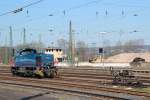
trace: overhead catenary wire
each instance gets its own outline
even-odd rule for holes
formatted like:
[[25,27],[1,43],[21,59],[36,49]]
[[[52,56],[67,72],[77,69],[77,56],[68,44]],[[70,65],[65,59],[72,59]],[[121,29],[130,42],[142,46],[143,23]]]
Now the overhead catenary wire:
[[49,16],[53,16],[58,13],[63,13],[63,15],[66,15],[66,13],[72,10],[75,10],[80,8],[85,7],[89,5],[99,3],[100,1],[104,1],[102,0],[93,0],[95,1],[90,1],[79,5],[75,6],[65,9],[62,11],[57,11],[49,14]]
[[[92,4],[96,4],[100,2],[100,1],[104,1],[102,0],[94,0],[92,1],[91,1],[78,5],[68,8],[67,8],[63,10],[56,11],[52,13],[46,15],[40,16],[36,18],[30,19],[26,21],[25,21],[24,25],[25,24],[28,22],[30,22],[38,20],[43,19],[47,17],[51,16],[51,17],[56,15],[57,14],[61,13],[65,16],[67,12],[72,11],[70,10],[75,10],[80,8],[85,7]],[[40,0],[38,1],[42,1],[44,0]],[[27,6],[28,7],[29,7],[29,5]],[[20,24],[19,23],[19,25],[20,25]],[[23,25],[24,24],[22,24],[22,25]],[[26,7],[26,6],[25,6],[25,7]]]
[[[75,6],[62,10],[56,11],[52,13],[48,14],[48,16],[46,15],[31,19],[30,19],[27,21],[25,22],[31,22],[37,20],[44,19],[45,17],[52,16],[50,17],[57,15],[58,13],[62,13],[64,16],[68,13],[67,12],[78,9],[84,7],[88,6],[92,4],[96,4],[100,2],[100,1],[104,1],[102,0],[93,0],[95,1],[90,1],[79,5]],[[125,15],[125,11],[123,11],[121,13],[123,17]],[[106,10],[105,13],[106,17],[107,16],[109,12]],[[109,3],[103,3],[103,5],[109,5]],[[139,16],[137,14],[133,14],[133,16]],[[99,14],[98,10],[96,14],[98,17],[98,12]],[[112,3],[112,5],[113,5],[113,4]],[[114,5],[115,5],[115,4],[114,3]],[[117,5],[116,4],[116,6],[117,6]],[[125,6],[126,6],[126,5],[125,4]]]
[[26,8],[37,4],[45,0],[39,0],[35,2],[34,2],[22,7],[22,8]]
[[16,13],[22,11],[23,11],[23,9],[37,4],[45,0],[38,0],[38,1],[30,3],[31,4],[26,5],[14,10],[11,10],[7,12],[0,14],[0,16],[2,16],[12,13]]
[[[66,15],[66,13],[72,10],[74,10],[84,7],[88,6],[92,4],[96,4],[100,2],[100,1],[104,1],[102,0],[95,0],[91,1],[81,4],[75,6],[62,10],[57,11],[50,14],[49,14],[39,17],[31,19],[29,19],[23,23],[25,24],[29,22],[31,22],[37,20],[44,19],[45,17],[54,16],[58,13],[63,13],[61,14]],[[20,8],[26,8],[41,2],[45,0],[39,0],[35,2],[34,2]],[[109,14],[108,10],[105,10],[104,14],[107,16]],[[121,12],[122,16],[126,14],[126,11],[124,10]],[[97,14],[98,17],[99,13],[98,10],[96,14]],[[108,5],[104,3],[103,5]],[[27,10],[27,15],[29,13]],[[134,17],[136,15],[135,13]],[[20,24],[19,25],[20,27]]]
[[[95,1],[90,1],[76,6],[69,8],[65,9],[62,11],[58,11],[48,14],[48,16],[46,15],[45,17],[43,16],[39,17],[35,19],[36,18],[32,19],[31,19],[25,22],[33,22],[31,21],[42,19],[46,17],[51,16],[53,16],[58,13],[63,13],[64,17],[66,14],[66,13],[72,10],[78,9],[89,5],[97,3],[101,1],[104,1],[102,0],[93,0]],[[41,2],[45,0],[38,0],[38,1],[31,3],[27,5],[20,8],[19,8],[21,11],[21,8],[23,8],[23,9],[31,6]],[[0,15],[1,16],[14,12],[16,10],[14,10],[12,11],[11,11],[1,14]],[[105,5],[109,5],[110,4],[115,5],[117,4],[107,3],[102,4]],[[107,16],[108,12],[109,11],[105,11],[105,15]],[[27,16],[28,14],[28,9],[27,11]],[[16,11],[17,10],[18,10],[17,8]],[[122,15],[124,15],[123,13]]]

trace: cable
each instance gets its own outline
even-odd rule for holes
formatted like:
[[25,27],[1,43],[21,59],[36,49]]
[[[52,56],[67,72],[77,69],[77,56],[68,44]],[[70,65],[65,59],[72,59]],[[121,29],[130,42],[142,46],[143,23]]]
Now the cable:
[[19,8],[14,10],[11,10],[7,12],[0,14],[0,16],[2,16],[12,13],[17,13],[21,11],[23,11],[23,9],[37,4],[45,0],[39,0],[35,2],[34,2]]
[[3,16],[13,12],[14,11],[10,11],[8,12],[7,12],[0,14],[0,16]]
[[[56,11],[52,13],[47,15],[40,16],[36,18],[31,19],[27,20],[24,24],[26,24],[27,22],[32,22],[32,21],[40,20],[40,19],[44,19],[45,17],[48,17],[51,16],[51,17],[59,13],[62,13],[65,14],[67,12],[71,10],[75,10],[75,9],[78,9],[92,4],[94,4],[104,0],[93,0],[93,1],[90,1],[83,4],[80,4],[80,5],[74,6],[74,7],[68,8],[63,11],[62,10],[60,11],[60,10],[59,11]],[[27,6],[29,6],[28,4]],[[41,0],[40,1],[41,1]],[[43,1],[43,0],[42,1]],[[65,12],[64,12],[65,11]],[[23,24],[22,24],[23,25]]]
[[76,9],[87,6],[93,4],[97,3],[101,1],[104,1],[102,0],[96,0],[88,2],[87,3],[76,6],[69,9],[67,10],[72,10]]
[[22,8],[26,8],[37,4],[45,0],[40,0],[35,2],[34,2],[28,5],[22,7]]
[[68,11],[78,9],[89,5],[97,3],[101,1],[104,1],[102,0],[93,0],[95,1],[90,1],[86,3],[82,4],[69,8],[62,11],[56,11],[56,12],[49,14],[49,16],[53,16],[54,14],[55,13],[60,13],[60,12],[64,14],[65,16],[67,10]]

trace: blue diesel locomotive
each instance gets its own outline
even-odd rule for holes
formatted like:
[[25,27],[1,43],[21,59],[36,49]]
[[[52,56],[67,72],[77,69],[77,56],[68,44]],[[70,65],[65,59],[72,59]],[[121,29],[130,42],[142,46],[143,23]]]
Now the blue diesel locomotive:
[[34,49],[27,48],[23,50],[21,50],[19,51],[14,58],[14,66],[11,67],[11,71],[13,75],[30,76],[46,77],[50,77],[52,78],[56,76],[57,74],[57,69],[54,65],[54,56],[49,54],[39,53]]

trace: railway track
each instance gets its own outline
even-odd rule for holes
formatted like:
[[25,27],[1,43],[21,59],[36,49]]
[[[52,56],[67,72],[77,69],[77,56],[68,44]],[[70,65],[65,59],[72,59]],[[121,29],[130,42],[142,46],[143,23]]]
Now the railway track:
[[[95,70],[95,69],[83,69],[82,67],[81,72],[79,71],[81,70],[77,69],[72,72],[72,70],[74,69],[70,68],[66,70],[63,70],[67,68],[62,69],[62,67],[58,73],[59,73],[59,76],[64,77],[68,78],[66,77],[75,78],[88,78],[88,80],[93,79],[97,79],[102,80],[106,82],[108,80],[109,82],[113,79],[110,73],[106,72],[108,73],[104,73],[105,71],[103,72],[101,69],[99,73],[94,73],[93,74],[93,70]],[[136,75],[137,78],[142,82],[146,83],[150,83],[150,78],[149,76],[141,75]],[[9,67],[6,68],[8,69],[5,69],[1,68],[0,70],[0,74],[3,75],[7,75],[11,74],[10,71]],[[90,72],[85,71],[87,70]],[[90,70],[92,70],[92,71],[91,73]],[[96,70],[98,72],[97,69]]]
[[[46,84],[50,83],[52,85],[58,85],[55,87],[63,86],[61,87],[69,86],[68,88],[74,87],[79,88],[80,88],[80,85],[82,85],[81,90],[84,89],[92,89],[90,90],[91,92],[93,87],[94,91],[103,91],[112,93],[122,93],[137,96],[142,96],[147,97],[149,98],[150,96],[145,93],[141,92],[140,93],[135,91],[132,91],[132,92],[128,90],[130,93],[126,92],[128,91],[123,90],[119,89],[121,90],[116,89],[114,90],[108,90],[111,88],[100,86],[100,84],[110,83],[112,80],[112,78],[110,74],[109,73],[105,73],[101,71],[99,71],[103,73],[95,73],[94,74],[95,70],[90,71],[89,69],[85,72],[82,68],[82,71],[76,69],[76,71],[70,72],[67,71],[59,70],[59,77],[58,77],[53,80],[46,79],[42,80],[38,81],[34,79],[30,79],[26,78],[31,81],[30,82],[34,81],[33,83],[35,84],[36,82],[41,84]],[[25,78],[16,77],[20,79],[18,79],[16,80],[14,76],[13,78],[10,72],[9,67],[4,69],[2,68],[0,68],[0,79],[5,80],[5,82],[1,82],[7,84],[6,80],[16,81],[13,84],[17,81],[18,83],[19,81],[24,83],[24,79],[25,80],[27,79]],[[141,78],[143,82],[149,82],[150,84],[150,77],[142,76],[138,76],[141,77]],[[8,77],[12,77],[10,78],[6,78],[6,75]],[[67,83],[70,82],[75,82],[70,85],[72,83]],[[99,90],[99,88],[103,89],[105,90]],[[59,83],[60,81],[65,83]],[[9,83],[8,81],[8,84],[11,84],[11,82]],[[18,84],[23,85],[22,83],[20,84],[20,83]],[[85,88],[85,87],[89,87],[90,88]],[[98,89],[98,90],[96,89],[97,87]],[[85,95],[87,93],[86,91]],[[89,84],[84,84],[87,83]],[[98,72],[97,70],[96,72]],[[4,76],[5,78],[3,78]],[[42,81],[42,83],[40,82]],[[90,87],[89,85],[90,83]],[[84,72],[86,73],[83,73]],[[59,85],[60,84],[62,85]],[[100,97],[100,94],[99,95]]]
[[[99,74],[99,73],[103,74],[107,74],[110,75],[111,73],[110,72],[110,68],[109,67],[107,68],[91,67],[80,67],[82,68],[78,67],[76,68],[58,68],[59,70],[59,72],[77,72],[82,73],[80,72],[86,73]],[[133,72],[135,72],[137,74],[143,75],[142,74],[144,75],[146,74],[150,75],[150,70],[133,70]],[[10,66],[6,65],[4,66],[0,66],[0,71],[3,70],[10,70]],[[118,68],[121,69],[125,69],[123,68]],[[117,69],[116,67],[115,69]]]
[[[105,69],[101,68],[91,68],[87,67],[89,68],[59,68],[59,72],[57,72],[61,75],[59,76],[70,77],[80,77],[85,78],[89,77],[87,78],[99,79],[112,80],[112,77],[110,72],[109,70],[108,72],[109,68]],[[149,85],[150,81],[150,77],[144,73],[144,75],[138,74],[136,72],[136,77],[142,82],[146,83],[146,84],[148,83]],[[2,67],[1,65],[0,69],[0,73],[3,74],[5,74],[6,75],[10,73],[10,66],[6,66]],[[142,70],[141,72],[143,72]]]
[[68,80],[64,80],[56,79],[52,80],[46,79],[36,79],[28,78],[18,77],[4,76],[0,76],[0,83],[10,84],[28,86],[32,87],[43,88],[57,90],[72,92],[84,94],[99,96],[104,96],[113,98],[122,99],[129,99],[137,97],[141,97],[141,96],[146,98],[150,98],[150,94],[145,92],[137,92],[137,91],[121,89],[108,87],[92,83],[84,82],[78,82],[70,81],[73,79]]

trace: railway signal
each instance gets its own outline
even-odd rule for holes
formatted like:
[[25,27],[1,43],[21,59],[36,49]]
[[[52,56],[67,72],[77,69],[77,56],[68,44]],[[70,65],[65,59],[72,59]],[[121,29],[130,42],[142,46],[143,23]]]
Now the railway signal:
[[103,53],[103,48],[99,48],[99,54]]

